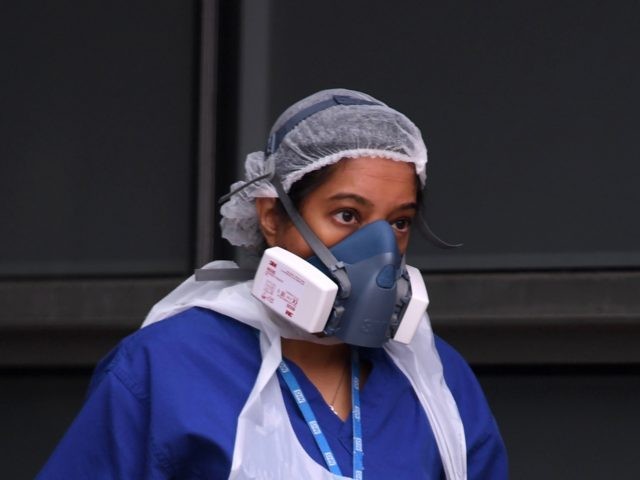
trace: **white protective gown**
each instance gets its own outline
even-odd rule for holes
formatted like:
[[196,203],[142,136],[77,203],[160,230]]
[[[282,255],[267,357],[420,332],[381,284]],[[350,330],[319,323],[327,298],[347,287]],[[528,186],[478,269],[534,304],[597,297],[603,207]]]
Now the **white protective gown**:
[[[300,444],[290,423],[277,378],[277,368],[281,360],[281,337],[300,339],[317,342],[331,342],[335,339],[319,339],[279,319],[251,295],[251,282],[219,281],[196,282],[193,275],[154,306],[143,323],[143,327],[195,306],[209,309],[231,317],[260,331],[260,346],[263,360],[254,386],[239,416],[230,478],[234,480],[300,478],[327,480],[346,478],[334,475],[313,460]],[[446,475],[448,480],[467,480],[466,446],[463,426],[455,401],[444,380],[442,365],[436,349],[429,319],[426,313],[412,341],[408,346],[390,340],[384,347],[397,366],[409,379],[428,418],[436,440]],[[208,264],[205,268],[235,268],[234,262],[219,261]],[[287,457],[287,462],[277,461]]]

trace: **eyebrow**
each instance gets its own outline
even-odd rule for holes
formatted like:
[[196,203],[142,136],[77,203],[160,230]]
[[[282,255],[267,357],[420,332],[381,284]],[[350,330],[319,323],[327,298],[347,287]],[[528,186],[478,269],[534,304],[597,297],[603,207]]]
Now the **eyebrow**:
[[[329,201],[342,200],[348,199],[353,201],[361,205],[369,207],[373,206],[373,203],[367,199],[357,194],[351,193],[337,193],[328,198]],[[395,210],[401,210],[410,209],[417,210],[418,206],[416,202],[410,202],[399,205]]]

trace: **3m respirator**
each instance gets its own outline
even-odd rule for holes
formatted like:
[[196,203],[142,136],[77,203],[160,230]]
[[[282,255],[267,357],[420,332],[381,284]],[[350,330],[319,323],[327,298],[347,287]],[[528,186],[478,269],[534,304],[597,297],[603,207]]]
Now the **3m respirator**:
[[254,279],[252,294],[281,317],[308,332],[334,336],[348,344],[369,347],[379,347],[389,339],[409,344],[428,305],[428,297],[422,277],[418,270],[404,264],[404,259],[398,250],[393,230],[386,221],[377,221],[363,227],[330,249],[349,279],[350,291],[345,295],[332,278],[328,268],[316,255],[305,260],[279,247],[270,248],[265,251]]
[[[256,181],[267,180],[273,185],[280,201],[291,221],[315,254],[306,260],[278,247],[266,249],[254,277],[252,294],[270,309],[287,321],[310,333],[337,337],[347,344],[369,347],[379,347],[389,339],[405,343],[410,342],[428,305],[428,297],[422,276],[418,270],[405,264],[404,256],[399,253],[394,232],[389,224],[382,220],[366,225],[330,248],[323,244],[302,218],[291,201],[275,171],[255,178],[223,197],[221,203]],[[380,106],[378,102],[336,95],[328,99],[309,106],[294,115],[270,136],[265,151],[265,159],[277,151],[284,138],[304,120],[322,111],[338,106]],[[196,270],[196,280],[244,279],[250,277],[245,270],[234,269],[230,270]],[[447,248],[456,247],[439,239],[429,228],[425,220],[419,214],[415,220],[425,237],[439,247]]]

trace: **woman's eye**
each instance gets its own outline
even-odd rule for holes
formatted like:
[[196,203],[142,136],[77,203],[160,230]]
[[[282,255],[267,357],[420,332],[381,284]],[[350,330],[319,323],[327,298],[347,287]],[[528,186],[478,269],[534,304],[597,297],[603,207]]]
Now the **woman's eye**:
[[345,224],[353,224],[357,222],[357,218],[355,212],[348,210],[343,210],[334,214],[334,218],[339,222]]
[[411,220],[409,219],[400,219],[391,223],[392,227],[396,230],[400,232],[404,232],[408,231],[411,225]]

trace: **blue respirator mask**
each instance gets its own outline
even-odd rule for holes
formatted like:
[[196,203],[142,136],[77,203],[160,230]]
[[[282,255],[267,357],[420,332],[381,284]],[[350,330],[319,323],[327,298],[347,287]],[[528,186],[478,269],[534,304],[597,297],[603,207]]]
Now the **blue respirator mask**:
[[[331,314],[323,330],[324,334],[334,336],[349,344],[371,347],[381,346],[387,340],[394,337],[404,317],[416,286],[412,287],[404,262],[404,258],[399,252],[394,232],[388,222],[380,220],[369,224],[358,230],[331,248],[330,252],[342,264],[350,283],[351,288],[348,296],[336,298]],[[330,278],[331,273],[316,255],[307,260]],[[422,299],[420,317],[427,306],[426,290],[422,284],[420,290],[426,292]]]
[[210,270],[196,270],[196,280],[246,279],[253,278],[252,295],[283,319],[309,333],[335,337],[350,345],[369,347],[380,347],[390,339],[404,343],[410,342],[427,308],[428,297],[422,276],[418,269],[405,264],[405,258],[399,251],[394,231],[387,221],[381,220],[367,224],[330,248],[324,245],[306,223],[284,191],[278,178],[271,178],[279,198],[291,221],[315,254],[309,258],[303,259],[279,247],[268,248],[264,253],[257,271],[238,269]]
[[[385,221],[381,220],[366,225],[330,248],[323,244],[302,218],[285,191],[277,174],[272,173],[256,178],[221,198],[222,203],[240,190],[257,181],[268,179],[275,188],[279,199],[289,218],[315,254],[306,260],[278,247],[269,248],[264,253],[257,272],[243,269],[196,270],[196,280],[221,280],[254,278],[252,293],[255,297],[285,320],[310,333],[336,337],[348,344],[367,347],[381,347],[389,338],[406,344],[410,342],[428,305],[428,297],[421,273],[416,269],[405,264],[404,256],[400,253],[392,227]],[[377,105],[377,103],[354,98],[336,97],[309,107],[294,117],[271,136],[266,149],[266,157],[276,150],[284,137],[303,120],[317,112],[336,105]],[[430,230],[425,220],[419,214],[415,220],[426,238],[437,246],[444,248],[458,247],[441,240]]]

